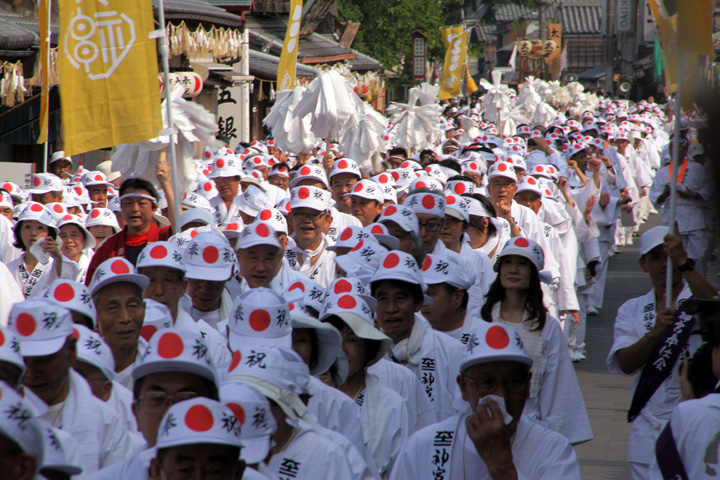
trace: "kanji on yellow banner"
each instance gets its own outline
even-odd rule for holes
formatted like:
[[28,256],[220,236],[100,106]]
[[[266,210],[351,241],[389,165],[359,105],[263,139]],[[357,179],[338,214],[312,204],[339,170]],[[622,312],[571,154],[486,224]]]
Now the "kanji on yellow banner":
[[126,143],[140,142],[156,137],[162,127],[156,41],[148,37],[154,26],[152,2],[143,0],[92,0],[79,3],[74,0],[60,0],[60,18],[61,30],[59,58],[61,108],[64,137],[64,152],[69,156]]

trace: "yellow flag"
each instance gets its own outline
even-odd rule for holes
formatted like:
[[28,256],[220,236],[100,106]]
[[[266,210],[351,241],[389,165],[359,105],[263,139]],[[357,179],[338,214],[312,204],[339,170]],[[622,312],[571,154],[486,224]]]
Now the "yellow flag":
[[693,105],[699,81],[699,56],[715,56],[712,38],[712,30],[713,20],[711,0],[684,0],[677,3],[677,36],[679,57],[678,61],[682,62],[683,82],[681,104],[684,110],[690,109]]
[[442,75],[440,81],[440,89],[438,99],[442,100],[458,96],[461,92],[463,71],[463,67],[467,59],[467,43],[469,32],[466,32],[456,35],[450,37],[450,43],[447,49],[443,65]]
[[662,0],[649,0],[648,4],[652,12],[655,21],[660,33],[662,47],[666,62],[666,78],[669,90],[673,93],[676,89],[677,77],[677,55],[676,32],[673,20],[669,15]]
[[463,26],[457,26],[453,27],[440,28],[440,31],[442,40],[445,47],[448,48],[453,37],[462,33],[463,31]]
[[296,70],[297,58],[303,1],[301,0],[291,0],[289,21],[288,22],[283,48],[278,65],[277,82],[277,91],[294,89],[296,84]]
[[465,67],[465,72],[466,84],[467,94],[471,94],[479,90],[479,89],[476,83],[470,74],[468,65],[466,62]]
[[140,142],[156,137],[162,127],[156,41],[148,37],[154,26],[152,2],[144,0],[114,0],[92,1],[60,0],[60,40],[59,59],[61,106],[64,136],[64,152],[69,156],[126,143]]
[[50,82],[50,68],[48,56],[49,52],[50,20],[48,0],[38,0],[38,13],[39,25],[41,68],[41,80],[42,84],[41,97],[40,124],[40,132],[37,141],[38,145],[47,142],[49,123],[49,104]]

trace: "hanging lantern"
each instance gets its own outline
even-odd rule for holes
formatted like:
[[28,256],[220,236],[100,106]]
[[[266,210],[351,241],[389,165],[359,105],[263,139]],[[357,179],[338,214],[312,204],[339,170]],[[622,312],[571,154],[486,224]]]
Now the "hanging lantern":
[[553,40],[547,40],[543,42],[543,50],[546,55],[553,53],[553,52],[557,47],[557,43]]
[[[196,97],[202,92],[203,86],[203,81],[201,76],[195,72],[177,72],[173,73],[170,73],[169,77],[170,83],[172,86],[180,84],[185,90],[183,97],[190,98]],[[164,75],[160,74],[159,77],[161,96],[164,96],[165,85],[164,82]]]
[[523,40],[525,41],[520,41],[518,44],[518,52],[521,56],[525,56],[529,55],[532,50],[533,45],[531,41]]

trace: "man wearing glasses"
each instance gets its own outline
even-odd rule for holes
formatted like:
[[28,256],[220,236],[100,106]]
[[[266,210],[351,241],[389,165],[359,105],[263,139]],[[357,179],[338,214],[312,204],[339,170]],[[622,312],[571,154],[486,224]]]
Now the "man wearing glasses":
[[487,479],[510,478],[559,479],[580,479],[581,475],[576,455],[565,438],[522,413],[529,394],[531,358],[527,354],[517,331],[512,326],[482,322],[469,338],[460,362],[457,383],[461,392],[465,410],[438,423],[420,430],[412,435],[398,457],[390,480],[454,479],[459,478]]
[[419,228],[419,235],[422,240],[425,254],[435,253],[442,254],[449,252],[442,242],[438,241],[444,225],[445,211],[445,197],[443,193],[438,191],[434,191],[424,188],[420,188],[412,191],[405,197],[403,204],[411,209],[417,216]]
[[333,220],[330,211],[331,194],[326,190],[312,186],[300,186],[292,189],[290,205],[294,230],[292,237],[296,245],[286,251],[286,256],[291,268],[302,273],[312,280],[326,288],[330,285],[335,278],[334,253],[325,248],[333,243],[326,235]]

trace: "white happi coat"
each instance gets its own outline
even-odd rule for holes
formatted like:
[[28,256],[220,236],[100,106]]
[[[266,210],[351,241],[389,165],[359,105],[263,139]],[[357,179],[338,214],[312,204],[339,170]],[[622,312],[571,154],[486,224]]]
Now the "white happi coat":
[[279,294],[284,294],[292,284],[304,277],[303,274],[296,270],[291,269],[287,259],[288,258],[283,257],[281,266],[279,271],[271,281],[268,287]]
[[86,480],[149,480],[150,477],[149,472],[151,461],[156,455],[156,448],[149,448],[145,445],[126,460],[112,465],[95,472],[86,477]]
[[361,412],[359,407],[348,395],[337,389],[326,385],[312,375],[308,387],[308,392],[311,396],[307,406],[307,411],[316,419],[318,424],[326,428],[340,433],[352,442],[363,455],[365,450],[361,422]]
[[116,375],[114,381],[127,388],[132,391],[133,386],[132,371],[134,367],[137,362],[144,354],[147,348],[148,343],[141,335],[138,339],[137,351],[136,354],[135,361],[121,372],[116,372]]
[[333,219],[327,235],[333,242],[337,242],[337,238],[348,226],[355,226],[362,228],[363,226],[359,219],[352,215],[341,212],[335,207],[331,207],[330,211]]
[[80,449],[80,465],[83,469],[83,475],[87,475],[100,469],[125,460],[130,457],[133,451],[133,442],[127,431],[127,427],[116,412],[98,398],[94,397],[87,382],[74,370],[70,369],[69,390],[61,410],[57,427],[71,434],[76,440]]
[[299,421],[300,428],[298,433],[287,446],[284,450],[272,456],[268,464],[260,463],[257,470],[272,479],[318,480],[319,476],[323,478],[344,480],[354,478],[344,452],[334,443],[320,435],[315,429],[305,422]]
[[113,379],[112,384],[111,395],[105,403],[114,411],[118,414],[125,423],[129,432],[138,432],[138,428],[135,416],[132,411],[133,396],[132,392],[128,388],[114,380]]
[[[679,455],[682,461],[689,479],[696,480],[713,480],[718,478],[720,470],[720,465],[718,461],[720,449],[720,394],[712,393],[702,398],[685,401],[678,404],[673,411],[670,421],[672,426],[672,432]],[[663,480],[655,455],[650,470],[650,480]]]
[[[230,295],[227,289],[224,289],[221,295],[220,305],[219,309],[212,312],[203,312],[194,308],[193,306],[191,297],[187,294],[182,297],[179,303],[179,307],[187,313],[196,321],[202,321],[214,328],[218,329],[218,323],[229,318],[230,313],[232,309],[233,300]],[[224,334],[222,330],[220,334]]]
[[409,415],[411,432],[415,431],[437,422],[437,417],[433,406],[417,376],[410,369],[384,358],[368,368],[367,372],[375,376],[382,385],[393,390],[403,398]]
[[[286,251],[286,258],[291,268],[305,275],[311,280],[326,288],[334,281],[336,275],[334,259],[336,255],[334,251],[329,251],[327,247],[335,244],[328,236],[323,234],[322,239],[324,247],[313,265],[310,265],[310,259],[305,255],[305,251],[296,245]],[[300,255],[305,257],[302,264],[297,260]]]
[[493,264],[487,254],[481,251],[472,249],[468,243],[463,243],[459,254],[463,259],[469,269],[467,274],[474,274],[476,277],[474,284],[467,290],[468,296],[468,300],[467,311],[469,312],[481,307],[484,303],[485,296],[490,286],[497,276],[493,269]]
[[[221,196],[218,194],[210,200],[210,205],[214,208],[214,212],[216,223],[218,226],[226,224],[232,219],[237,218],[237,219],[241,218],[239,213],[240,211],[237,205],[233,201],[230,205],[229,210],[226,206]],[[240,188],[238,194],[242,193]],[[242,223],[241,219],[238,223]]]
[[[433,329],[427,321],[417,314],[409,339],[404,340],[392,347],[393,354],[397,355],[400,351],[407,350],[410,355],[405,366],[416,374],[433,406],[438,419],[443,420],[457,413],[452,405],[453,393],[456,387],[456,379],[463,350],[462,344],[454,339]],[[407,347],[403,342],[407,342]]]
[[[524,413],[547,424],[549,428],[565,436],[572,445],[591,440],[593,437],[589,420],[582,395],[570,357],[566,338],[557,320],[548,315],[542,333],[541,365],[537,369],[539,388],[538,396],[527,399],[524,409]],[[493,310],[493,322],[503,323],[518,328],[527,328],[531,326],[527,321],[520,325],[503,321],[499,314],[498,303]]]
[[439,331],[439,332],[449,336],[454,339],[460,341],[461,344],[466,345],[472,332],[479,326],[481,322],[484,322],[480,315],[480,306],[473,311],[467,310],[463,325],[458,329],[451,331]]
[[79,269],[78,265],[62,255],[62,267],[60,276],[57,275],[55,268],[55,259],[51,257],[47,264],[37,263],[32,272],[28,272],[24,262],[24,254],[7,265],[15,281],[21,288],[23,295],[27,298],[38,295],[38,293],[48,288],[53,281],[59,278],[75,281],[79,273]]
[[[658,388],[632,423],[628,453],[628,461],[637,463],[650,464],[654,455],[655,442],[670,417],[672,411],[680,399],[680,390],[678,369],[674,368],[671,373]],[[624,375],[617,361],[617,351],[633,345],[651,330],[655,322],[656,317],[655,292],[652,290],[645,295],[626,301],[618,310],[614,326],[614,341],[606,361],[609,372]],[[699,335],[691,335],[678,360],[677,366],[685,359],[690,358],[701,343]],[[689,298],[692,294],[689,288],[686,284],[678,296],[678,300]],[[632,374],[636,376],[633,387],[634,396],[643,368]]]
[[[415,433],[408,441],[397,460],[390,480],[459,480],[463,479],[482,480],[490,480],[490,476],[485,465],[467,434],[465,424],[467,415],[458,414]],[[512,453],[519,480],[580,480],[581,474],[576,455],[565,437],[523,414],[518,422],[517,429],[512,439]]]
[[[678,196],[676,200],[676,219],[678,226],[678,232],[682,234],[696,230],[705,230],[707,226],[704,213],[705,209],[705,203],[712,195],[712,186],[707,172],[703,166],[693,161],[688,161],[688,165],[681,183],[690,190],[698,194],[699,198],[689,199]],[[670,217],[670,196],[668,196],[663,204],[659,204],[657,200],[666,185],[671,183],[668,164],[658,171],[650,189],[649,195],[650,199],[657,209],[663,208],[663,223],[668,226]]]
[[183,330],[199,335],[203,338],[207,345],[211,356],[215,365],[220,365],[231,360],[231,356],[227,346],[227,340],[214,328],[202,320],[195,320],[182,308],[178,307],[177,312],[177,317],[174,323],[174,327]]
[[3,286],[0,290],[0,326],[6,327],[8,323],[10,311],[14,303],[20,302],[25,299],[20,288],[15,279],[9,270],[4,264],[0,263],[0,281]]

